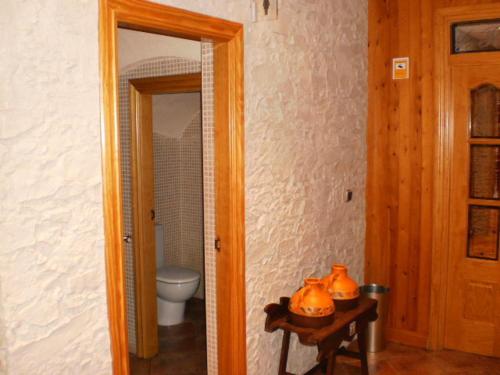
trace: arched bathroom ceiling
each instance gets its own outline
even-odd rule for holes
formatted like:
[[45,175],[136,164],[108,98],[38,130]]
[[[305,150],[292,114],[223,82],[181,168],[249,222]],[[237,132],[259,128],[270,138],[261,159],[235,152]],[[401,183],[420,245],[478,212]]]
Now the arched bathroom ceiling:
[[153,95],[153,131],[167,137],[180,139],[184,131],[192,122],[196,114],[200,112],[201,108],[201,97],[200,93],[183,93],[179,94],[175,94]]
[[201,43],[196,41],[189,40],[161,35],[130,30],[119,28],[119,64],[120,71],[124,68],[141,60],[145,60],[150,58],[162,56],[174,56],[197,61],[201,61]]

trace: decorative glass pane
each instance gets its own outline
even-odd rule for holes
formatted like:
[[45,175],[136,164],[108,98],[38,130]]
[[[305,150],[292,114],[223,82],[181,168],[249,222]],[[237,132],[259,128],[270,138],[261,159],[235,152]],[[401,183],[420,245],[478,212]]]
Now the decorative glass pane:
[[498,259],[499,218],[499,208],[492,207],[470,206],[469,211],[469,232],[468,251],[467,256],[470,257],[494,260]]
[[500,137],[500,89],[493,85],[483,85],[471,91],[471,137]]
[[499,199],[500,185],[500,146],[493,146],[475,145],[471,147],[470,166],[470,198],[493,199]]
[[453,24],[452,28],[453,46],[453,53],[479,52],[490,51],[500,51],[500,20],[486,20],[484,21],[477,21]]

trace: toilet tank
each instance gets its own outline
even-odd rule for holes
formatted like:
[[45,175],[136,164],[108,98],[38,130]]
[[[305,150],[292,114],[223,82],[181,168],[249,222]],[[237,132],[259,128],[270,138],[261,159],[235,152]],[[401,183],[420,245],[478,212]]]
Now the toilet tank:
[[156,267],[160,267],[165,265],[164,258],[164,228],[162,224],[155,224],[155,236],[156,258]]

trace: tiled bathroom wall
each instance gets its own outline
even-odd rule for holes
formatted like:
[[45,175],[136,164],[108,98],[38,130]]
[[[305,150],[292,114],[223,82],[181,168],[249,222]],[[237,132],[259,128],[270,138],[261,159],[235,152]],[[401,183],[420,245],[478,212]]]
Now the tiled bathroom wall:
[[197,291],[195,297],[204,299],[204,267],[203,200],[202,157],[202,134],[201,113],[199,109],[191,122],[184,131],[181,138],[168,137],[156,132],[153,135],[154,151],[155,199],[156,223],[163,224],[165,240],[164,249],[166,264],[186,267],[198,271],[201,275],[200,286]]
[[178,139],[167,137],[161,134],[154,132],[153,137],[154,169],[154,194],[156,217],[155,222],[164,225],[164,258],[173,264],[179,265],[181,261],[181,208],[180,195],[181,189],[180,166],[180,143]]
[[[201,111],[199,111],[191,123],[185,130],[182,137],[180,150],[181,156],[180,160],[181,164],[181,205],[182,225],[181,229],[182,249],[182,257],[180,265],[194,269],[204,275],[204,259],[203,208],[203,189],[202,134]],[[202,276],[199,289],[196,293],[195,297],[204,298],[204,277]]]
[[[123,199],[125,218],[125,231],[131,234],[133,225],[131,207],[131,173],[129,108],[128,97],[129,79],[157,76],[191,73],[202,71],[202,127],[198,126],[202,133],[203,155],[203,204],[204,210],[203,227],[205,242],[204,246],[205,270],[205,293],[207,328],[207,340],[208,374],[217,374],[217,342],[216,317],[215,260],[215,251],[213,247],[215,232],[214,147],[213,94],[213,61],[212,42],[202,42],[202,63],[174,57],[161,57],[145,60],[124,68],[120,76],[120,115],[122,158],[122,175],[124,191]],[[129,349],[132,354],[136,352],[135,290],[134,285],[133,243],[126,245],[126,282],[129,340]],[[178,146],[178,158],[174,157],[167,159],[157,167],[160,173],[167,173],[167,180],[161,184],[168,184],[168,180],[173,181],[172,186],[178,186],[181,190],[183,185],[193,182],[186,177],[183,182],[181,177],[175,177],[169,174],[175,171],[172,165],[180,165],[181,151],[182,145],[178,141],[176,146],[172,139],[166,138],[162,140],[155,134],[154,139],[154,148],[158,149],[163,142],[174,150]],[[166,220],[166,224],[170,229],[165,231],[165,243],[180,241],[176,236],[182,237],[182,231],[178,222]],[[165,255],[173,261],[183,263],[178,251],[177,255],[171,253]],[[191,126],[185,131],[186,139],[194,137],[193,130]],[[184,194],[184,199],[189,199],[191,194],[197,194],[193,191],[189,191]],[[175,210],[175,206],[166,204],[168,208]],[[186,156],[191,157],[189,152],[185,152]],[[162,185],[158,189],[166,189]]]

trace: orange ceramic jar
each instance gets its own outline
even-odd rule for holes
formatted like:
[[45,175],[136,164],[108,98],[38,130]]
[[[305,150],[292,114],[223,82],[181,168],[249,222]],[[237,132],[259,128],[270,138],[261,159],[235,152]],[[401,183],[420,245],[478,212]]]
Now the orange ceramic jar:
[[359,296],[359,288],[356,282],[348,276],[348,271],[346,266],[339,264],[334,264],[332,267],[332,273],[322,280],[327,290],[335,302],[335,304],[339,310],[347,310],[356,306]]
[[305,286],[297,291],[290,300],[289,305],[289,309],[291,313],[292,323],[298,325],[310,327],[319,327],[331,323],[333,320],[333,314],[335,310],[335,306],[328,292],[319,278],[308,278],[304,280]]

